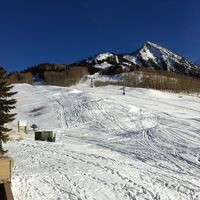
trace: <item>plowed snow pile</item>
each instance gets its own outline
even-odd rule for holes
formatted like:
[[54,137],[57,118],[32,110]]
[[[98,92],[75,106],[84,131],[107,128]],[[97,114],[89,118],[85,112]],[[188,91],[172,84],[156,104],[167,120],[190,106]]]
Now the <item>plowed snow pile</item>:
[[113,86],[90,88],[86,83],[67,88],[48,86],[33,86],[25,84],[17,84],[13,89],[19,93],[15,96],[18,101],[16,110],[18,114],[16,120],[27,120],[29,124],[37,124],[41,130],[54,130],[57,135],[56,143],[34,141],[34,136],[14,140],[9,142],[5,147],[9,150],[9,154],[15,159],[15,166],[12,181],[12,186],[15,200],[110,200],[140,200],[144,199],[151,200],[200,200],[200,98],[184,95],[174,94],[147,89],[127,88],[126,95],[122,95],[121,87]]

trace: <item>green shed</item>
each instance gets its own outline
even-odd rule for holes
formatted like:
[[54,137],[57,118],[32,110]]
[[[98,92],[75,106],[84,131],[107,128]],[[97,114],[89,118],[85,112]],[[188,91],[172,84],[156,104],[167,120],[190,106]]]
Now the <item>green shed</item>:
[[55,133],[54,135],[53,131],[36,131],[35,134],[35,140],[45,141],[54,142],[55,142],[55,137],[56,139]]

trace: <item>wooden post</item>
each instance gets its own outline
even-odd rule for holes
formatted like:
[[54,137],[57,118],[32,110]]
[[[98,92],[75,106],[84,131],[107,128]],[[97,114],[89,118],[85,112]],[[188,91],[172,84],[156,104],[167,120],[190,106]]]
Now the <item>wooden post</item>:
[[14,162],[12,158],[8,157],[0,157],[0,200],[13,200],[12,190],[11,189],[11,176],[13,165]]

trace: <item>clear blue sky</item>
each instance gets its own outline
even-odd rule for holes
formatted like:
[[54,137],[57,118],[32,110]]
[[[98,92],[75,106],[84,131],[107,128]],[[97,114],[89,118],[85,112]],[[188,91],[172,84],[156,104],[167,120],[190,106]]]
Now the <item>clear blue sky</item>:
[[157,43],[197,63],[200,63],[200,0],[101,0],[0,0],[0,65],[5,67],[9,71],[20,70],[33,65],[45,62],[56,63],[70,63],[96,54],[101,52],[110,51],[115,53],[132,52],[139,48],[147,40]]

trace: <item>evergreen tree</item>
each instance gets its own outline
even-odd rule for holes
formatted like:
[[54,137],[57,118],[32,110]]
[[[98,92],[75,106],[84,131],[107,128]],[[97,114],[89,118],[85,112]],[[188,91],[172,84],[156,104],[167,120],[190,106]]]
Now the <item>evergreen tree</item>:
[[16,100],[14,99],[12,99],[12,97],[15,93],[16,92],[11,92],[12,86],[7,83],[6,80],[6,71],[2,68],[0,66],[0,156],[3,156],[7,151],[4,150],[2,144],[7,142],[9,139],[9,137],[8,132],[12,129],[8,129],[5,125],[9,122],[13,121],[14,119],[15,114],[10,113],[10,112],[15,106]]

